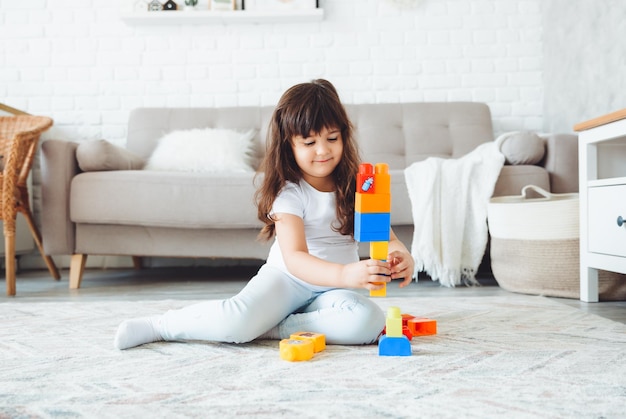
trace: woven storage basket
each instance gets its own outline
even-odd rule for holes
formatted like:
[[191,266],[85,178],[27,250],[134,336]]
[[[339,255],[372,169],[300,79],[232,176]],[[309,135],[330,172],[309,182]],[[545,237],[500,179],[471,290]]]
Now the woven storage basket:
[[[522,195],[492,198],[488,206],[488,221],[491,240],[490,251],[492,272],[499,285],[508,291],[529,294],[569,298],[580,298],[579,253],[579,203],[578,194],[552,194],[534,185],[528,185],[522,189]],[[626,276],[600,270],[599,277],[600,300],[626,300]],[[528,198],[528,191],[534,191],[541,198]]]

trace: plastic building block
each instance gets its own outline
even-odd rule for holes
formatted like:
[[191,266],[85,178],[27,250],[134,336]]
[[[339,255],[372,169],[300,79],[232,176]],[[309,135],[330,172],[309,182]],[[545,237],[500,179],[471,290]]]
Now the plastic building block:
[[412,356],[412,350],[411,345],[409,340],[406,336],[402,335],[401,337],[389,337],[386,335],[382,335],[379,340],[379,356]]
[[[370,245],[370,258],[378,260],[386,260],[388,253],[388,243],[390,236],[390,217],[391,205],[389,169],[387,163],[378,163],[374,166],[369,163],[362,163],[357,174],[357,180],[355,200],[354,235],[356,242],[375,242]],[[386,281],[381,281],[376,285],[382,285],[381,289],[369,291],[371,297],[386,297]]]
[[296,340],[309,340],[313,342],[314,346],[314,354],[323,351],[326,347],[325,339],[325,335],[317,333],[309,332],[298,332],[291,335],[289,339]]
[[407,321],[416,317],[410,314],[403,313],[402,316],[401,314],[403,326],[407,326]]
[[413,338],[413,335],[409,328],[408,327],[403,325],[402,330],[403,335],[407,337],[407,338],[410,342]]
[[427,318],[421,318],[415,317],[407,320],[407,325],[413,336],[420,336],[433,335],[437,334],[437,324],[436,320],[431,319]]
[[289,361],[306,361],[311,359],[314,354],[314,344],[312,340],[287,339],[280,340],[279,349],[281,359]]
[[376,194],[376,189],[374,173],[374,166],[369,163],[362,163],[359,167],[359,171],[357,174],[357,188],[355,192],[365,194]]
[[400,309],[398,307],[392,306],[387,309],[386,324],[385,334],[389,337],[402,337],[402,321]]
[[355,212],[355,225],[354,232],[355,240],[360,242],[383,241],[389,241],[390,233],[390,213],[365,213]]
[[378,260],[386,260],[388,255],[388,247],[389,241],[382,241],[378,242],[372,241],[370,244],[370,258]]
[[390,177],[388,165],[385,163],[377,163],[375,166],[374,175],[376,185],[375,194],[390,194]]
[[391,198],[389,194],[382,195],[380,194],[371,194],[357,193],[355,199],[355,211],[362,213],[389,213],[391,210]]

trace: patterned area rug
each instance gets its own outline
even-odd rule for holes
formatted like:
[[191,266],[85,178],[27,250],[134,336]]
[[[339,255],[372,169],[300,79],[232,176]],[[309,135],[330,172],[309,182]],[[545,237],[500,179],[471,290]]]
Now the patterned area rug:
[[376,346],[330,346],[308,362],[292,363],[279,359],[278,341],[261,341],[243,345],[204,343],[156,343],[125,351],[114,350],[111,343],[118,323],[125,318],[157,313],[189,303],[181,301],[117,302],[1,303],[0,310],[0,417],[93,417],[104,418],[135,417],[347,417],[351,418],[388,417],[436,417],[440,418],[531,417],[551,418],[584,417],[623,418],[626,404],[626,325],[586,313],[545,298],[512,294],[494,297],[391,298],[376,300],[384,308],[397,305],[403,312],[437,319],[439,334],[412,339],[412,357],[378,357]]

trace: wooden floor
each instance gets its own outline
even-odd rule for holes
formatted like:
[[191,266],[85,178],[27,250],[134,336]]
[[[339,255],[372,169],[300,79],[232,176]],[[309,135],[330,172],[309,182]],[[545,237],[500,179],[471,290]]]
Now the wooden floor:
[[[236,294],[256,271],[259,267],[253,264],[248,266],[173,268],[169,267],[149,268],[139,270],[123,269],[88,270],[84,276],[81,288],[77,290],[70,290],[68,286],[68,270],[61,270],[62,281],[54,281],[46,270],[18,272],[16,297],[7,297],[3,292],[0,298],[0,302],[29,302],[72,301],[131,300],[135,301],[171,299],[191,300],[225,298]],[[492,277],[482,275],[479,280],[483,286],[477,287],[467,287],[445,288],[425,277],[403,289],[398,289],[395,283],[388,285],[388,296],[398,297],[405,296],[468,296],[512,295],[500,288]],[[554,300],[578,309],[626,324],[626,301],[613,302],[585,303],[577,300],[554,298]]]

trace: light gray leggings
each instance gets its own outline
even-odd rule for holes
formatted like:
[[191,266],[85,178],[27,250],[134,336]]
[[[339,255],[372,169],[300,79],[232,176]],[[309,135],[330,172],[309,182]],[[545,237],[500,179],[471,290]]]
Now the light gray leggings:
[[223,300],[210,300],[192,305],[178,310],[170,310],[162,316],[160,330],[162,337],[168,341],[185,340],[202,340],[237,343],[247,342],[257,338],[276,339],[288,338],[290,334],[300,331],[306,331],[325,334],[328,344],[368,344],[375,343],[385,324],[385,316],[381,308],[365,296],[346,289],[334,289],[322,292],[314,291],[274,267],[264,265],[242,290],[234,297]]

